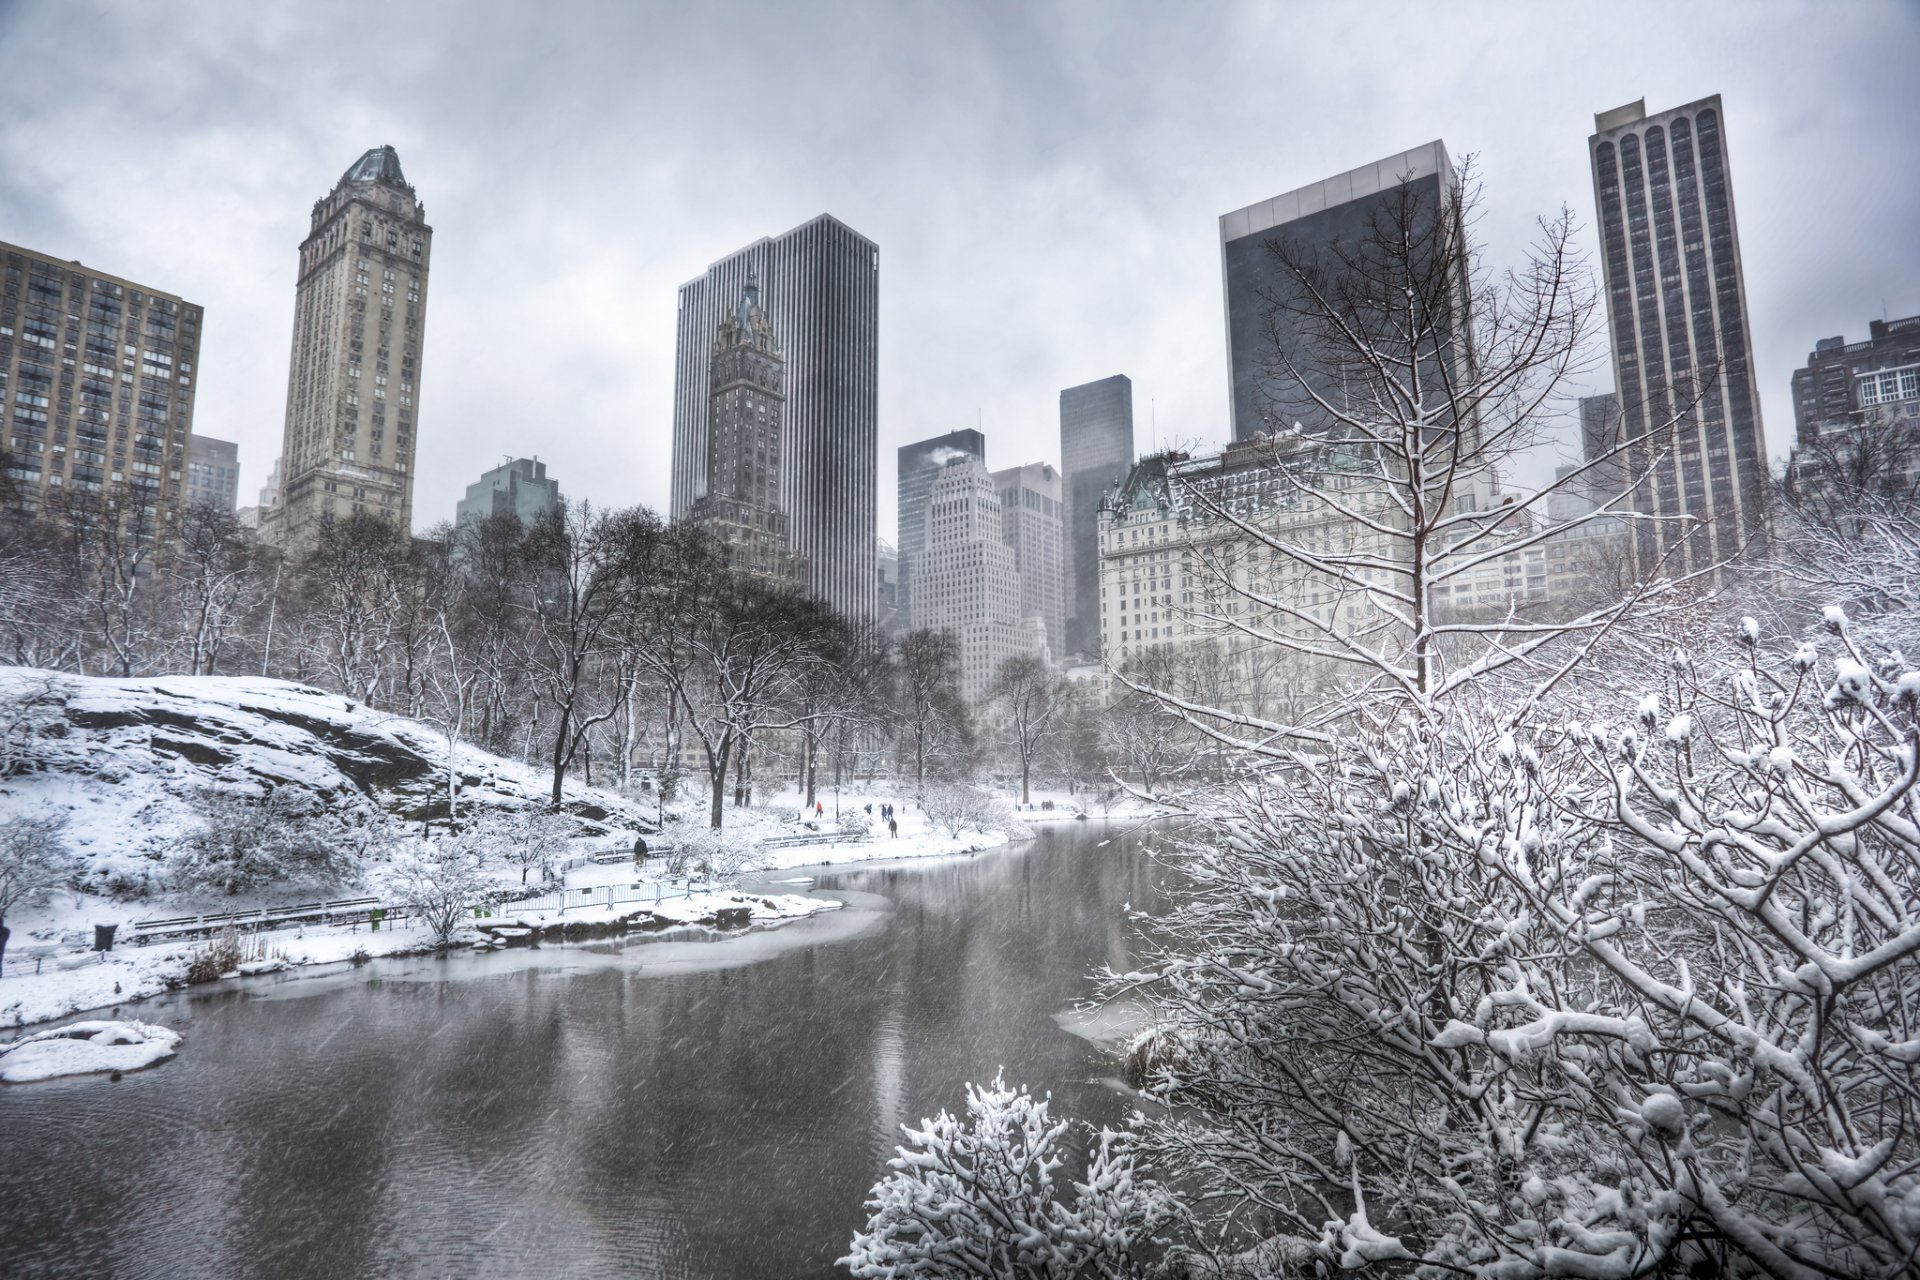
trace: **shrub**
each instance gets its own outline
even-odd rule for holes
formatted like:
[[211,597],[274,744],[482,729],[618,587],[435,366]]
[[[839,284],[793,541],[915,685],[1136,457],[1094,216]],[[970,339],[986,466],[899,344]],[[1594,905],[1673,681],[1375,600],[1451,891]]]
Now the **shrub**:
[[945,828],[956,838],[962,830],[973,830],[984,833],[1005,830],[1011,819],[1004,803],[974,787],[962,785],[943,785],[928,788],[921,806],[932,825]]
[[391,837],[386,820],[376,815],[331,813],[315,798],[282,787],[261,797],[214,790],[202,795],[200,825],[175,841],[172,882],[177,888],[208,889],[234,894],[267,887],[330,887],[355,876],[363,860],[379,852]]
[[189,962],[186,978],[189,985],[216,981],[239,966],[245,958],[245,952],[236,932],[230,928],[215,936],[201,949],[195,953]]
[[[1172,1201],[1155,1183],[1136,1175],[1131,1134],[1102,1129],[1094,1138],[1084,1183],[1055,1178],[1066,1157],[1068,1122],[1049,1120],[1049,1100],[1009,1086],[998,1073],[990,1085],[969,1084],[964,1122],[943,1111],[919,1130],[902,1126],[909,1142],[887,1166],[893,1171],[873,1188],[868,1223],[853,1238],[849,1254],[838,1261],[857,1277],[935,1279],[1002,1276],[1115,1280],[1159,1274],[1157,1230],[1172,1217]],[[1071,1204],[1060,1196],[1071,1187]]]

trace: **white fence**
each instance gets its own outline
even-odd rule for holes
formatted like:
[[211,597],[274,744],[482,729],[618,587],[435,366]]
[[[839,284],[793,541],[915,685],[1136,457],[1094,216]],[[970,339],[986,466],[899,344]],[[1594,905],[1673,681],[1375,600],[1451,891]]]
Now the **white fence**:
[[627,885],[608,885],[561,889],[532,897],[500,902],[495,909],[501,916],[526,912],[551,911],[563,914],[569,910],[597,907],[608,907],[636,903],[653,903],[690,896],[699,882],[688,880],[671,880],[662,882],[643,882]]

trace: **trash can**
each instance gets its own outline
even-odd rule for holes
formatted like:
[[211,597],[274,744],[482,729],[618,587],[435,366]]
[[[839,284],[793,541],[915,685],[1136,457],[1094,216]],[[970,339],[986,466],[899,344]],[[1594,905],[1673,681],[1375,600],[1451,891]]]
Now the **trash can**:
[[112,951],[114,938],[118,923],[95,923],[94,928],[94,941],[92,950],[99,952]]

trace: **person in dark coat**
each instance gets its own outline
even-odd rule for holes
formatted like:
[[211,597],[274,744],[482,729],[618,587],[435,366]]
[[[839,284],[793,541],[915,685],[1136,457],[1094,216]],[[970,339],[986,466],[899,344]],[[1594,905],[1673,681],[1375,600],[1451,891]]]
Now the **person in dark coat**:
[[890,818],[888,824],[891,838],[897,838],[897,822]]
[[649,850],[643,835],[637,835],[633,847],[633,860],[636,866],[642,865],[647,857]]

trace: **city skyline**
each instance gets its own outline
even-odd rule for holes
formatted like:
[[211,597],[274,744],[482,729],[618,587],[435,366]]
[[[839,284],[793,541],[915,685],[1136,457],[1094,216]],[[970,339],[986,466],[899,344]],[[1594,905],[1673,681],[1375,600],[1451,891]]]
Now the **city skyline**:
[[[1142,8],[1121,14],[1095,43],[1109,55],[1151,44],[1159,64],[1106,81],[1071,51],[1084,26],[1070,9],[993,21],[956,14],[882,20],[861,54],[829,54],[847,16],[808,24],[766,9],[742,58],[764,61],[777,40],[812,49],[700,120],[682,72],[664,67],[656,89],[596,97],[587,109],[609,118],[603,141],[571,132],[556,96],[560,61],[645,58],[628,17],[600,10],[580,34],[521,32],[511,10],[483,11],[455,56],[436,56],[403,90],[355,84],[345,34],[290,13],[242,31],[190,11],[141,40],[85,14],[19,5],[0,18],[0,158],[14,178],[0,195],[0,235],[122,278],[163,280],[208,308],[200,426],[239,445],[246,475],[263,477],[277,452],[290,324],[285,254],[316,191],[364,148],[391,140],[458,247],[436,273],[436,384],[423,409],[416,500],[422,518],[458,501],[474,455],[541,453],[597,504],[666,506],[674,286],[730,246],[830,209],[889,250],[880,314],[878,533],[893,529],[891,457],[898,444],[977,424],[1001,439],[1047,434],[1058,390],[1123,367],[1136,379],[1142,448],[1223,443],[1228,433],[1215,218],[1436,133],[1477,160],[1491,206],[1480,228],[1495,266],[1516,257],[1535,216],[1571,205],[1597,277],[1598,240],[1584,145],[1593,114],[1621,101],[1685,102],[1718,92],[1731,115],[1757,379],[1774,460],[1791,444],[1790,375],[1819,336],[1920,309],[1920,266],[1880,261],[1912,206],[1913,178],[1874,159],[1898,151],[1916,93],[1895,71],[1920,47],[1920,22],[1906,6],[1768,10],[1705,62],[1684,36],[1725,28],[1713,7],[1677,16],[1671,42],[1628,44],[1631,23],[1561,14],[1552,36],[1595,49],[1574,62],[1524,67],[1542,26],[1509,20],[1458,38],[1488,90],[1439,113],[1432,104],[1460,73],[1444,58],[1332,56],[1304,82],[1268,84],[1261,67],[1281,39],[1338,52],[1344,19],[1223,9],[1184,30]],[[49,92],[61,72],[35,63],[33,49],[84,38],[104,72],[87,102]],[[799,88],[889,66],[930,21],[951,55],[887,70],[873,87],[811,98]],[[131,101],[163,103],[170,145],[137,148],[108,122]],[[541,109],[514,121],[462,83],[524,77]],[[669,33],[700,49],[723,49],[727,16],[675,16]],[[90,196],[86,175],[112,168],[139,194],[141,218]],[[243,68],[278,59],[312,68],[285,97]],[[867,135],[846,128],[867,91],[905,106]],[[1314,103],[1310,130],[1279,132],[1257,118],[1296,99]],[[1204,105],[1179,101],[1201,64],[1218,64]],[[1833,159],[1817,184],[1803,181],[1804,155],[1816,143]],[[548,319],[532,332],[496,323],[532,306]],[[967,116],[976,80],[997,105],[986,121]],[[812,103],[780,126],[767,122],[773,103]],[[425,9],[395,19],[406,31],[443,21]],[[1425,46],[1434,33],[1388,31],[1380,40]],[[1057,464],[1050,438],[1019,454]],[[1843,246],[1824,257],[1794,251],[1811,242]],[[1607,390],[1611,371],[1597,369],[1585,390]],[[663,125],[632,128],[666,102]],[[533,128],[540,156],[518,149]]]

